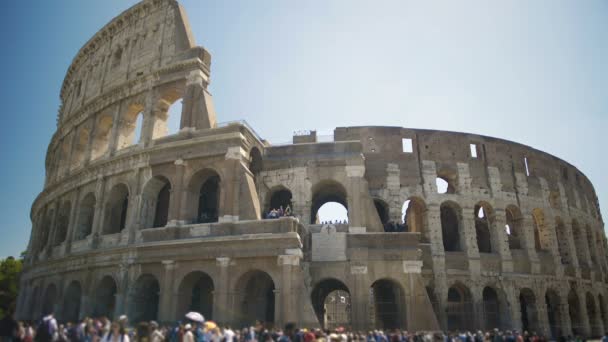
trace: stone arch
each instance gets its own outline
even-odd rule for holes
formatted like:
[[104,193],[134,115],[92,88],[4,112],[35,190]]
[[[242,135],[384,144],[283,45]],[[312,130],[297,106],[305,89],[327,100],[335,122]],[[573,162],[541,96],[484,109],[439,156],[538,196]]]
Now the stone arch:
[[68,286],[65,291],[63,296],[62,319],[67,322],[78,322],[80,315],[80,311],[82,292],[82,288],[80,282],[73,280]]
[[608,328],[608,316],[606,313],[606,303],[602,294],[598,294],[598,303],[600,315],[600,317],[605,329]]
[[141,136],[141,130],[143,119],[144,106],[139,103],[132,103],[127,108],[122,115],[118,129],[118,134],[117,149],[120,150],[139,143],[139,139]]
[[487,331],[496,328],[501,329],[508,329],[511,325],[509,314],[508,302],[505,293],[500,289],[496,287],[488,285],[483,288],[482,293],[482,303],[484,322],[484,327]]
[[60,207],[56,219],[54,241],[53,245],[57,246],[66,241],[68,231],[70,214],[71,214],[71,201],[64,201]]
[[258,148],[254,147],[250,150],[249,155],[248,164],[248,168],[253,175],[255,180],[256,179],[258,174],[263,170],[263,159],[262,154]]
[[160,290],[160,286],[159,282],[155,276],[150,274],[143,274],[136,281],[130,292],[129,316],[133,322],[139,322],[144,321],[157,320],[159,306]]
[[43,298],[42,303],[42,314],[47,315],[51,313],[54,313],[58,298],[58,292],[56,284],[49,284],[46,288]]
[[113,234],[118,233],[125,229],[127,224],[129,201],[129,191],[127,186],[123,183],[119,183],[112,188],[107,199],[105,207],[104,227],[103,232],[105,234]]
[[312,189],[311,213],[310,224],[318,224],[318,211],[323,205],[330,202],[334,202],[338,203],[348,210],[348,197],[346,189],[342,184],[334,180],[323,180],[316,184]]
[[421,233],[421,237],[423,242],[428,242],[427,219],[427,208],[424,200],[418,197],[411,197],[404,202],[402,209],[402,223],[406,226],[406,231],[411,232],[416,232]]
[[95,291],[93,301],[93,317],[107,317],[112,320],[114,315],[116,304],[116,297],[118,289],[117,283],[112,276],[106,275],[101,280],[98,284]]
[[26,313],[26,317],[31,319],[34,318],[36,305],[40,304],[41,296],[40,291],[40,286],[36,285],[33,290],[30,298],[28,298],[26,302],[27,304],[26,308],[24,309]]
[[437,171],[436,184],[437,188],[437,192],[443,194],[456,194],[457,190],[458,173],[454,170],[448,169],[442,169]]
[[581,319],[581,307],[578,295],[574,289],[571,289],[568,294],[568,298],[569,314],[571,325],[573,335],[584,335],[584,328],[583,323]]
[[476,236],[477,245],[480,253],[494,253],[497,246],[493,246],[492,239],[492,233],[494,222],[494,212],[492,207],[487,202],[480,202],[474,206],[474,217]]
[[596,301],[593,294],[591,292],[587,292],[585,297],[586,301],[586,307],[588,318],[589,323],[591,330],[591,337],[599,337],[603,335],[602,326],[598,325],[599,321],[600,322],[596,308]]
[[74,240],[82,240],[92,233],[92,229],[93,225],[95,212],[96,200],[94,193],[90,192],[81,200],[76,223],[76,229],[74,235]]
[[219,173],[213,169],[209,168],[205,168],[195,173],[192,177],[189,183],[188,207],[191,219],[194,223],[204,223],[217,222],[221,213],[221,178]]
[[334,278],[327,278],[318,282],[313,288],[311,295],[311,300],[315,313],[320,324],[325,329],[333,329],[340,326],[347,327],[351,327],[351,298],[349,288],[341,281]]
[[581,227],[576,219],[572,219],[572,232],[577,256],[580,266],[589,266],[589,261],[586,253],[589,246],[586,241],[586,234],[583,232]]
[[155,176],[147,182],[142,191],[142,209],[141,211],[143,228],[150,228],[163,227],[167,225],[171,195],[171,183],[165,176]]
[[376,328],[383,329],[393,329],[406,328],[405,303],[405,294],[402,286],[395,280],[387,278],[383,278],[375,281],[371,286],[371,292],[373,303],[374,324]]
[[208,320],[213,319],[214,287],[214,282],[210,275],[201,271],[194,271],[187,274],[181,281],[178,289],[177,312],[178,316],[186,312],[193,311],[201,313],[207,321]]
[[251,270],[241,275],[237,283],[235,290],[237,297],[235,312],[241,312],[240,322],[243,326],[252,324],[256,321],[272,324],[275,319],[275,284],[271,276],[266,272],[259,270]]
[[558,245],[558,249],[561,259],[562,264],[566,265],[572,263],[569,246],[568,239],[568,235],[564,224],[560,217],[555,217],[556,229],[556,233]]
[[273,209],[279,210],[282,207],[284,211],[289,207],[290,213],[293,209],[292,197],[292,192],[284,186],[277,186],[270,190],[267,196],[266,206],[266,210],[264,214],[268,214]]
[[101,114],[96,123],[94,134],[95,134],[92,144],[91,151],[91,159],[97,159],[103,156],[109,150],[110,142],[111,129],[113,125],[113,117],[109,114]]
[[54,209],[47,207],[45,215],[43,215],[42,223],[41,223],[39,232],[40,232],[37,243],[37,253],[42,252],[49,243],[51,229],[54,216]]
[[563,335],[563,329],[561,325],[562,320],[560,308],[561,302],[558,292],[552,289],[548,289],[545,294],[545,302],[547,309],[547,313],[550,332],[553,339],[556,339]]
[[543,251],[548,250],[550,245],[549,234],[546,224],[545,217],[543,210],[539,208],[535,208],[532,212],[533,221],[534,227],[534,237],[535,247],[536,251]]
[[471,292],[464,284],[457,282],[448,288],[448,293],[446,309],[446,313],[448,329],[450,331],[467,329],[465,330],[471,330],[474,328],[472,320],[469,318],[473,317],[473,308]]
[[536,300],[536,296],[532,289],[527,288],[520,289],[519,301],[521,316],[522,330],[527,331],[539,331],[537,303]]
[[513,205],[509,205],[505,210],[506,222],[506,229],[508,237],[508,242],[510,250],[522,249],[523,245],[525,241],[523,233],[523,216],[520,210],[517,206]]
[[443,239],[444,251],[463,251],[463,241],[461,241],[462,229],[462,209],[454,202],[448,201],[441,204],[440,209],[440,215]]

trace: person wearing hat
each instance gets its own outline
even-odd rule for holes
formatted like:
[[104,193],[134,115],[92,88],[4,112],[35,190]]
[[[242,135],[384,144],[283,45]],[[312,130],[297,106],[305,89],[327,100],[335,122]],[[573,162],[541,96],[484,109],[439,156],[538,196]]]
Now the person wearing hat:
[[182,342],[194,342],[194,336],[191,330],[192,330],[192,327],[190,323],[188,323],[184,326],[184,330],[185,330]]
[[165,338],[162,333],[159,329],[158,323],[155,321],[151,321],[149,325],[150,329],[150,342],[162,342],[166,339]]

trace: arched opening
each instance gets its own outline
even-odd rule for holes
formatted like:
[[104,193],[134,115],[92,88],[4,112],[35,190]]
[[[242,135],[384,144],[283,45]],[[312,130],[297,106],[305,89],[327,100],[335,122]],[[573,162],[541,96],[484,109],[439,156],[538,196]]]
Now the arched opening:
[[572,227],[574,242],[576,250],[577,257],[579,262],[579,265],[584,266],[589,266],[589,261],[586,253],[587,251],[588,245],[586,241],[586,237],[579,225],[577,220],[572,220]]
[[586,238],[587,246],[590,256],[591,260],[590,263],[590,267],[598,266],[597,253],[599,246],[594,247],[593,244],[594,240],[593,233],[590,226],[588,225],[587,225],[583,228],[586,233]]
[[114,314],[116,301],[117,287],[116,283],[111,276],[104,276],[96,288],[94,296],[93,311],[93,317],[107,317],[112,320]]
[[318,224],[324,222],[334,222],[338,221],[342,222],[348,220],[348,213],[347,194],[345,188],[337,182],[328,180],[319,183],[313,187],[313,191],[310,224]]
[[426,231],[426,206],[423,200],[415,197],[412,197],[404,202],[402,209],[402,222],[405,227],[404,231],[421,233],[421,242],[428,242]]
[[606,310],[604,298],[601,294],[599,295],[598,296],[598,303],[600,314],[601,320],[604,325],[605,329],[608,328],[608,317],[606,314]]
[[79,320],[80,309],[82,292],[80,283],[76,281],[72,281],[66,289],[64,295],[63,308],[63,312],[62,319],[67,322],[78,322]]
[[96,200],[93,193],[88,193],[81,202],[77,220],[76,229],[74,237],[75,240],[83,240],[92,233],[92,229],[95,211]]
[[568,296],[569,314],[571,323],[571,327],[573,335],[583,335],[584,331],[581,319],[580,305],[579,298],[573,288],[569,292]]
[[525,331],[538,331],[538,321],[536,299],[532,289],[525,288],[520,291],[519,301],[520,303],[521,316],[522,328]]
[[120,150],[139,143],[140,141],[143,122],[143,113],[144,107],[140,104],[131,104],[124,113],[121,121],[121,125],[118,129],[118,134],[117,149]]
[[[40,297],[40,287],[36,286],[33,291],[31,297],[26,300],[27,306],[26,304],[25,310],[27,317],[31,319],[34,318],[36,305],[39,303]],[[43,313],[44,315],[44,311],[43,309]]]
[[311,294],[311,301],[316,315],[319,322],[324,329],[334,329],[341,326],[347,328],[351,327],[351,301],[350,292],[346,285],[337,279],[330,278],[320,281],[314,288]]
[[598,325],[599,322],[597,314],[596,305],[595,307],[596,302],[592,293],[588,292],[586,294],[586,307],[588,316],[588,320],[590,325],[591,331],[591,337],[599,337],[603,335],[602,327]]
[[269,201],[268,200],[267,210],[264,214],[264,218],[277,218],[283,216],[293,216],[292,208],[293,210],[292,201],[292,195],[291,191],[283,187],[275,188],[271,193]]
[[242,315],[241,322],[241,326],[247,326],[252,324],[257,321],[261,322],[268,325],[272,325],[275,319],[275,286],[271,277],[266,273],[262,271],[251,271],[241,276],[237,284],[237,292],[239,295],[239,308]]
[[183,101],[181,97],[183,92],[177,85],[166,91],[159,102],[157,102],[154,112],[155,113],[152,139],[157,139],[180,132]]
[[373,300],[375,327],[381,329],[394,329],[405,328],[405,308],[404,299],[405,299],[403,290],[399,284],[392,280],[386,279],[381,279],[373,283],[371,287],[371,293]]
[[478,249],[480,253],[492,253],[493,251],[490,229],[492,222],[489,216],[493,215],[493,211],[489,205],[480,203],[475,206],[474,211],[475,228],[476,232],[476,238]]
[[441,203],[440,211],[443,241],[444,250],[449,252],[454,251],[462,251],[462,248],[460,238],[460,226],[461,228],[460,219],[460,208],[455,203],[449,202]]
[[[376,208],[376,212],[378,213],[378,217],[383,226],[385,231],[387,230],[387,225],[389,224],[388,205],[387,203],[382,200],[378,198],[374,198],[374,205]],[[390,222],[392,228],[393,224],[394,223]]]
[[55,309],[55,305],[57,301],[57,290],[56,285],[52,284],[47,287],[45,292],[44,295],[42,305],[42,313],[43,315],[47,315],[53,313]]
[[263,160],[262,155],[260,151],[257,147],[253,147],[250,152],[249,155],[249,163],[248,167],[250,171],[253,175],[254,176],[254,180],[256,179],[258,174],[263,170]]
[[214,284],[212,278],[206,273],[200,271],[196,271],[188,274],[182,281],[179,287],[178,300],[178,315],[181,315],[186,312],[193,311],[201,313],[207,321],[213,319],[213,314]]
[[535,249],[538,251],[544,251],[548,250],[549,246],[548,234],[546,226],[545,218],[544,213],[542,209],[536,208],[532,211],[534,226]]
[[171,191],[171,185],[167,178],[160,176],[155,176],[147,182],[142,193],[142,222],[144,228],[149,228],[162,227],[166,226],[168,219],[170,201]]
[[552,339],[556,339],[563,335],[562,334],[560,306],[560,297],[553,289],[548,289],[545,295],[545,300],[547,309],[548,321]]
[[571,257],[569,251],[568,238],[565,226],[562,220],[558,217],[555,218],[556,224],[556,233],[558,245],[558,249],[561,257],[562,264],[566,265],[571,264]]
[[219,212],[220,180],[219,176],[213,176],[205,181],[200,188],[198,206],[198,223],[202,223],[217,222],[219,217]]
[[473,321],[469,318],[473,317],[473,312],[471,296],[469,289],[465,286],[461,284],[456,284],[448,289],[448,298],[446,308],[446,312],[448,328],[449,331],[464,330],[473,330]]
[[92,144],[91,153],[91,159],[97,159],[101,157],[108,151],[109,145],[110,135],[111,129],[113,125],[113,119],[111,115],[104,115],[99,118],[96,125],[94,130],[95,137]]
[[158,280],[153,275],[145,274],[138,278],[131,291],[130,296],[130,312],[129,316],[133,322],[137,322],[157,320],[158,309],[159,305],[160,287]]
[[71,159],[71,169],[74,169],[80,166],[83,166],[85,160],[85,156],[89,141],[90,132],[88,128],[83,126],[80,126],[77,131],[76,135],[77,134],[75,142],[75,146],[73,147]]
[[123,184],[115,185],[110,192],[106,205],[104,234],[113,234],[121,232],[126,226],[127,216],[127,212],[129,204],[129,194],[127,186]]
[[70,213],[71,213],[71,204],[68,200],[62,204],[60,209],[56,221],[56,230],[54,240],[54,245],[57,246],[63,243],[66,239],[68,230]]
[[496,328],[501,328],[500,309],[499,301],[497,292],[493,288],[489,287],[485,287],[482,293],[483,305],[483,309],[485,324],[485,330],[490,330]]
[[515,206],[508,206],[505,211],[506,217],[506,228],[508,239],[509,247],[511,250],[522,249],[523,225],[523,218],[519,209]]

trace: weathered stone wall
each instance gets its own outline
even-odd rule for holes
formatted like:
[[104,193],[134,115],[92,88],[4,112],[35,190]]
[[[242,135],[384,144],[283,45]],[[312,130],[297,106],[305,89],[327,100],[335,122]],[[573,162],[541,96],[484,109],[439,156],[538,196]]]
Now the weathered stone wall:
[[[589,180],[573,166],[553,156],[521,144],[472,134],[391,127],[338,127],[334,132],[334,141],[319,143],[315,134],[294,137],[294,145],[275,146],[261,139],[246,123],[217,124],[208,85],[210,56],[206,50],[194,46],[183,9],[173,0],[145,0],[119,15],[81,49],[69,70],[62,91],[58,128],[48,148],[46,185],[31,207],[32,231],[18,306],[18,317],[32,319],[53,310],[64,321],[76,316],[127,313],[135,319],[173,320],[185,312],[195,282],[210,291],[201,310],[217,321],[239,325],[260,319],[280,324],[293,320],[302,325],[319,325],[323,297],[331,290],[346,291],[350,296],[350,325],[360,330],[386,326],[375,292],[391,293],[398,325],[410,329],[521,328],[552,334],[599,335],[607,326],[608,248],[596,194]],[[348,223],[318,225],[315,212],[327,201],[339,202],[348,209]],[[294,217],[275,220],[261,219],[279,190],[289,194]],[[168,106],[183,99],[180,132],[166,136]],[[139,141],[133,141],[135,117],[144,118]],[[407,224],[408,232],[385,232],[392,223]],[[448,182],[448,193],[438,193],[437,177]],[[122,51],[119,62],[111,64],[116,51]],[[153,289],[151,297],[142,297],[143,289]],[[403,204],[410,203],[403,223]]]

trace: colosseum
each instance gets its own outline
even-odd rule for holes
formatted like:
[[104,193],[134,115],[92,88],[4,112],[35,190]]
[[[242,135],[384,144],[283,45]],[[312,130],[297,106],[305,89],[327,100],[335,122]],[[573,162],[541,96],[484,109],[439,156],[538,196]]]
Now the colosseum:
[[[330,138],[318,136],[315,131],[294,134],[292,143],[275,145],[259,136],[245,121],[218,123],[209,91],[211,56],[203,47],[196,46],[183,8],[174,0],[144,0],[120,14],[93,36],[72,60],[61,89],[57,128],[47,149],[45,187],[31,206],[32,229],[18,301],[17,317],[30,320],[52,312],[62,321],[74,321],[83,317],[129,315],[132,322],[143,320],[174,321],[192,309],[217,322],[240,326],[259,320],[275,327],[290,321],[307,327],[394,328],[437,330],[508,328],[535,331],[555,337],[562,334],[601,335],[608,326],[608,247],[594,186],[579,169],[549,154],[515,142],[474,134],[396,127],[337,127]],[[318,209],[332,201],[346,207],[348,220],[319,222]],[[172,104],[182,103],[179,132],[169,135],[167,125]],[[271,209],[286,209],[281,217],[267,217]]]

